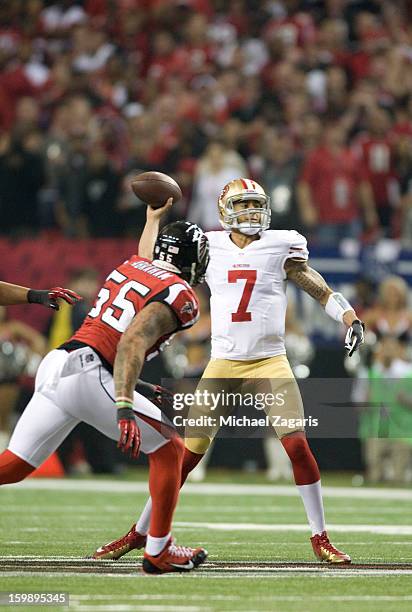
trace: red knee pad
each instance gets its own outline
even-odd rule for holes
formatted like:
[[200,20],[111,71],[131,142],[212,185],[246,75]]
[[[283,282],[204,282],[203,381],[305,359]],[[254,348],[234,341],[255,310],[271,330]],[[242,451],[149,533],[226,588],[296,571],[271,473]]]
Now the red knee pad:
[[291,461],[296,485],[303,485],[312,484],[320,479],[320,472],[316,461],[308,444],[305,434],[302,432],[296,432],[292,434],[284,436],[281,441]]
[[29,474],[33,472],[36,468],[20,458],[7,449],[2,453],[0,455],[0,485],[18,482],[26,478]]

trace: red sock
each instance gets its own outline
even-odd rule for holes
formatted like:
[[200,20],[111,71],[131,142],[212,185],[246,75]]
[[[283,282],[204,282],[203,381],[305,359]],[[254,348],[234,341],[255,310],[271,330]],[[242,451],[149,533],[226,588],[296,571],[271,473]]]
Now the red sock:
[[181,488],[186,480],[188,475],[197,465],[200,461],[204,455],[202,454],[198,454],[194,453],[185,446],[184,452],[182,468],[181,475]]
[[312,484],[320,480],[320,472],[316,461],[308,444],[305,434],[302,432],[297,432],[284,436],[281,441],[291,461],[295,481],[296,485],[305,485]]
[[32,472],[36,469],[36,468],[20,458],[7,449],[2,453],[0,455],[0,485],[18,482],[24,479]]
[[174,510],[178,499],[184,449],[184,444],[180,437],[176,436],[171,438],[169,442],[153,453],[149,454],[149,488],[152,500],[152,510],[149,531],[150,535],[154,537],[163,537],[170,533]]

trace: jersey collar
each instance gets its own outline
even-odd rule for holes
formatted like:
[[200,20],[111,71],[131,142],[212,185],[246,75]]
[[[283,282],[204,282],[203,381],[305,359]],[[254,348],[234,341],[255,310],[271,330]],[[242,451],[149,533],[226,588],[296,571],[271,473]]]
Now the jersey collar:
[[231,234],[230,232],[226,232],[226,239],[230,246],[237,251],[244,252],[248,250],[254,245],[258,243],[260,243],[263,238],[263,232],[264,231],[260,232],[260,236],[259,240],[255,240],[249,243],[249,244],[242,248],[235,244],[235,243],[231,238]]

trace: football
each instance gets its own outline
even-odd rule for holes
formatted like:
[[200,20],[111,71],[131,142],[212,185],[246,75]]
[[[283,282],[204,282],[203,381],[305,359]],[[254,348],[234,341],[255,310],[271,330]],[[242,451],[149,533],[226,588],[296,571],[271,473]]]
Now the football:
[[172,197],[174,203],[178,201],[182,197],[182,193],[180,187],[174,179],[164,173],[153,171],[149,171],[138,175],[132,180],[131,185],[134,194],[144,202],[155,208],[159,208],[164,205],[168,198]]

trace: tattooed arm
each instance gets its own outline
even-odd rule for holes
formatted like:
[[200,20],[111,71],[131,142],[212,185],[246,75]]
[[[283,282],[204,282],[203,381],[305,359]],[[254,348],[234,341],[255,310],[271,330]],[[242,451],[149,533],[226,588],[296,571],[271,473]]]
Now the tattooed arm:
[[124,333],[118,345],[114,366],[114,378],[116,398],[121,397],[132,398],[134,389],[144,363],[145,355],[148,349],[153,346],[161,336],[173,333],[176,329],[177,325],[176,317],[167,305],[159,302],[153,302],[141,310]]
[[175,316],[168,306],[159,302],[155,302],[148,305],[140,311],[123,335],[119,343],[114,364],[114,377],[117,414],[117,421],[120,432],[118,446],[125,454],[130,450],[132,458],[137,458],[140,448],[140,433],[134,411],[133,392],[143,365],[146,353],[156,342],[161,336],[172,333],[177,328],[177,322]]
[[322,276],[316,271],[308,266],[306,261],[294,259],[288,259],[285,263],[285,271],[288,279],[315,299],[325,308],[325,311],[330,317],[339,322],[343,322],[348,327],[345,338],[345,348],[350,358],[364,341],[364,324],[360,321],[352,307],[342,294],[332,291]]
[[[310,267],[306,261],[294,259],[288,259],[285,263],[285,271],[287,275],[287,279],[291,281],[298,287],[307,293],[325,307],[331,295],[334,293],[325,280],[317,271]],[[359,320],[353,309],[349,309],[343,314],[342,319],[346,326],[350,327],[354,321]]]

